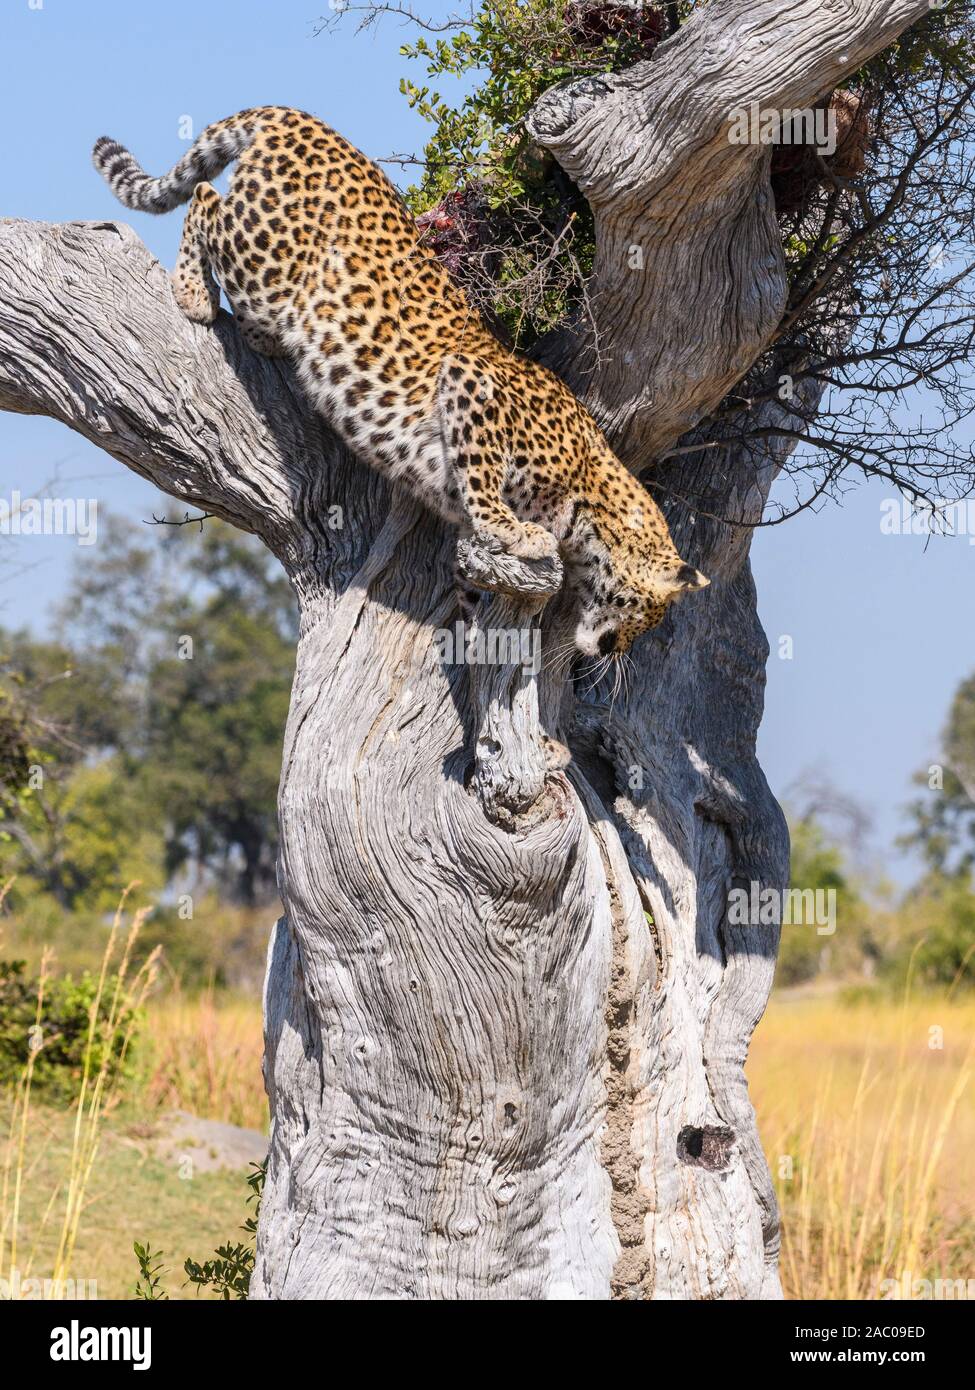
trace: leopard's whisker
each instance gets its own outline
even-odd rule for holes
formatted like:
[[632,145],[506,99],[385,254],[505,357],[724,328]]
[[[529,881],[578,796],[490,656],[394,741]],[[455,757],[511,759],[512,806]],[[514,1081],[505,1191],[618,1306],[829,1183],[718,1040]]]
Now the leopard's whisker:
[[568,642],[558,648],[550,654],[543,663],[543,669],[552,670],[567,669],[576,653],[575,642]]
[[[595,666],[589,670],[595,669],[596,673],[592,681],[583,693],[584,696],[588,694],[599,685],[605,675],[612,658],[610,655],[595,662]],[[586,671],[585,676],[591,673]]]
[[622,673],[624,700],[627,704],[631,697],[632,690],[631,683],[631,675],[634,669],[632,659],[629,653],[624,653],[622,659]]

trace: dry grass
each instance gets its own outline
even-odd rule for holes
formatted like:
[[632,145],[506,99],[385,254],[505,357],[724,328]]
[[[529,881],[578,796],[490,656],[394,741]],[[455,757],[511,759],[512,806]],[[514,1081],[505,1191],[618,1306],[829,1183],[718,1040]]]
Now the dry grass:
[[[970,1211],[970,1156],[975,1146],[975,1107],[971,1082],[975,1000],[919,997],[900,1004],[882,997],[845,1005],[836,993],[818,997],[776,995],[755,1037],[749,1067],[750,1084],[783,1211],[783,1280],[787,1297],[868,1299],[881,1296],[885,1278],[968,1279],[975,1263],[975,1232]],[[143,1096],[146,1109],[177,1109],[262,1129],[268,1122],[261,1075],[261,1023],[257,1000],[209,993],[194,997],[168,996],[150,1004],[146,1033],[151,1041]]]
[[[975,1147],[975,1104],[972,1085],[975,998],[920,996],[898,1003],[879,995],[847,1003],[836,994],[777,994],[755,1036],[747,1070],[761,1133],[776,1182],[783,1215],[782,1275],[787,1298],[871,1299],[883,1296],[885,1279],[968,1279],[975,1266],[975,1226],[970,1209],[971,1155]],[[135,1275],[132,1239],[144,1239],[173,1256],[206,1248],[208,1240],[231,1238],[244,1212],[241,1176],[218,1173],[186,1184],[132,1142],[142,1120],[174,1108],[264,1131],[268,1118],[261,1074],[262,1039],[259,1000],[218,990],[189,995],[174,990],[148,1000],[137,1049],[137,1077],[128,1083],[123,1105],[105,1134],[106,1078],[87,1068],[71,1111],[54,1112],[31,1101],[32,1060],[6,1102],[0,1133],[0,1276],[13,1265],[57,1278],[77,1267],[98,1276],[101,1295],[125,1296]],[[109,1027],[144,993],[146,973],[130,971],[131,979],[109,1003]],[[118,920],[108,950],[126,960],[135,937]],[[101,971],[104,990],[118,968],[108,955]]]
[[[73,1254],[60,1291],[54,1285],[46,1297],[73,1296],[106,1299],[132,1299],[138,1271],[132,1243],[137,1240],[163,1252],[165,1290],[170,1299],[216,1298],[216,1292],[187,1286],[182,1264],[188,1255],[197,1260],[209,1259],[218,1245],[245,1239],[240,1227],[248,1212],[245,1168],[187,1171],[181,1155],[155,1153],[151,1124],[124,1108],[113,1110],[102,1125],[99,1149],[87,1186]],[[3,1278],[10,1279],[11,1267],[19,1270],[19,1297],[40,1296],[30,1281],[50,1279],[57,1253],[64,1177],[71,1160],[74,1119],[72,1112],[35,1102],[31,1109],[27,1145],[27,1160],[20,1212],[22,1239],[16,1265],[5,1264]],[[0,1155],[4,1144],[6,1115],[0,1109]]]
[[845,1005],[835,994],[817,997],[776,996],[755,1035],[748,1067],[750,1086],[783,1215],[782,1274],[786,1297],[865,1300],[891,1295],[886,1280],[968,1279],[974,1270],[975,1232],[969,1204],[975,1129],[972,1078],[975,1000],[909,996],[902,1004],[880,998]]
[[[128,888],[121,900],[101,960],[96,990],[90,1007],[78,1089],[73,1102],[70,1137],[47,1201],[32,1223],[25,1222],[25,1194],[35,1183],[35,1169],[46,1148],[37,1138],[38,1127],[32,1105],[32,1083],[38,1055],[52,1040],[43,1029],[43,1004],[53,965],[52,952],[41,954],[37,1008],[26,1064],[5,1098],[9,1109],[3,1128],[2,1177],[0,1181],[0,1279],[14,1272],[23,1280],[30,1279],[39,1243],[54,1241],[43,1275],[57,1289],[69,1279],[87,1196],[101,1142],[105,1111],[114,1102],[113,1058],[123,1065],[131,1045],[134,1022],[155,980],[157,960],[155,952],[136,970],[131,965],[133,950],[147,911],[135,912],[128,930],[122,928]],[[0,888],[1,907],[12,881]]]
[[[783,1280],[788,1298],[869,1298],[881,1296],[883,1280],[893,1278],[969,1278],[975,1265],[975,1229],[970,1212],[971,1154],[975,1147],[975,1100],[971,1084],[975,999],[919,997],[901,1004],[881,996],[848,1005],[835,993],[818,997],[775,995],[754,1040],[748,1071],[752,1093],[783,1210]],[[152,1004],[148,1021],[155,1054],[146,1092],[154,1104],[259,1127],[266,1125],[266,1103],[260,1079],[261,1033],[258,1001],[217,995],[163,999]]]
[[[158,951],[134,967],[133,953],[147,910],[136,912],[126,930],[123,898],[99,965],[76,1093],[68,1105],[40,1104],[32,1093],[37,1058],[55,1035],[44,1034],[44,1003],[54,970],[53,951],[42,951],[33,1042],[20,1075],[0,1098],[0,1282],[11,1297],[35,1297],[41,1280],[47,1297],[72,1297],[76,1289],[105,1298],[131,1295],[137,1271],[132,1246],[135,1237],[167,1252],[169,1297],[186,1297],[175,1252],[199,1254],[236,1235],[245,1211],[246,1188],[241,1173],[204,1173],[187,1182],[170,1164],[154,1159],[141,1138],[147,1126],[136,1117],[175,1107],[254,1128],[266,1128],[266,1106],[261,1078],[260,1002],[206,994],[188,1000],[177,992],[153,999]],[[138,1054],[137,1074],[116,1091],[127,1055]],[[140,1042],[133,1048],[133,1036],[141,1015]]]
[[263,1044],[260,1003],[257,999],[210,991],[191,997],[174,992],[151,1002],[144,1031],[143,1060],[145,1071],[141,1104],[151,1111],[181,1109],[203,1118],[215,1119],[257,1130],[267,1130],[268,1112],[262,1077]]

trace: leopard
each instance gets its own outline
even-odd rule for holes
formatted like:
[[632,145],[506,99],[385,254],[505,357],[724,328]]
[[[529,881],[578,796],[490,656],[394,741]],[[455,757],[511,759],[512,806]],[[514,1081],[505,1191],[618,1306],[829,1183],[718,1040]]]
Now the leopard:
[[[177,306],[196,325],[214,324],[224,291],[243,341],[258,354],[289,359],[313,407],[354,454],[467,537],[526,562],[560,558],[576,604],[570,623],[575,651],[591,657],[621,657],[639,636],[660,623],[672,602],[710,581],[679,555],[660,506],[614,452],[591,414],[557,374],[503,343],[432,250],[400,194],[380,167],[320,119],[287,106],[252,107],[207,126],[167,175],[151,177],[124,146],[105,136],[95,143],[92,162],[125,207],[158,215],[189,203],[171,281]],[[234,163],[225,196],[211,181]]]

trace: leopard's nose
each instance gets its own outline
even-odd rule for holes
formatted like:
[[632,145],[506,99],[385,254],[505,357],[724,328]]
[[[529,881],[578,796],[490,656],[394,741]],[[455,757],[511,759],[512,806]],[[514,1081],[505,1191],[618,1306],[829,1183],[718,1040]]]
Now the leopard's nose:
[[607,656],[611,654],[615,651],[618,637],[618,630],[609,630],[600,637],[598,641],[598,651],[601,656]]

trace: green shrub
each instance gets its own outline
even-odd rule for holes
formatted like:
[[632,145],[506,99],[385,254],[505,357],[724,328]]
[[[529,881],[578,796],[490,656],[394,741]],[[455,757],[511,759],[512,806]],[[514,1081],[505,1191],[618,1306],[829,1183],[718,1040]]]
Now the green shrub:
[[[254,1164],[246,1179],[250,1192],[246,1202],[254,1206],[253,1214],[247,1216],[241,1228],[246,1234],[247,1242],[228,1243],[217,1248],[213,1258],[201,1264],[189,1258],[184,1261],[185,1283],[214,1290],[225,1301],[247,1299],[254,1267],[257,1226],[266,1173],[266,1163]],[[136,1298],[145,1301],[167,1301],[169,1297],[163,1283],[164,1268],[162,1251],[153,1251],[148,1243],[135,1242],[133,1246],[139,1268],[139,1275],[134,1290]]]
[[910,978],[914,986],[924,988],[952,987],[969,988],[975,986],[975,896],[969,878],[965,877],[932,878],[921,891],[911,896],[900,911],[908,924],[884,971],[890,981],[899,988]]
[[[0,1085],[15,1084],[34,1052],[32,1087],[46,1091],[54,1100],[74,1097],[83,1071],[91,1026],[91,1015],[98,992],[98,979],[87,971],[76,980],[69,975],[44,981],[42,1003],[38,1010],[39,977],[28,977],[24,960],[0,961]],[[134,1010],[122,1008],[109,1040],[104,1039],[118,978],[112,976],[103,987],[89,1055],[89,1074],[96,1075],[106,1061],[106,1080],[111,1086],[124,1071],[126,1041],[135,1022]]]

